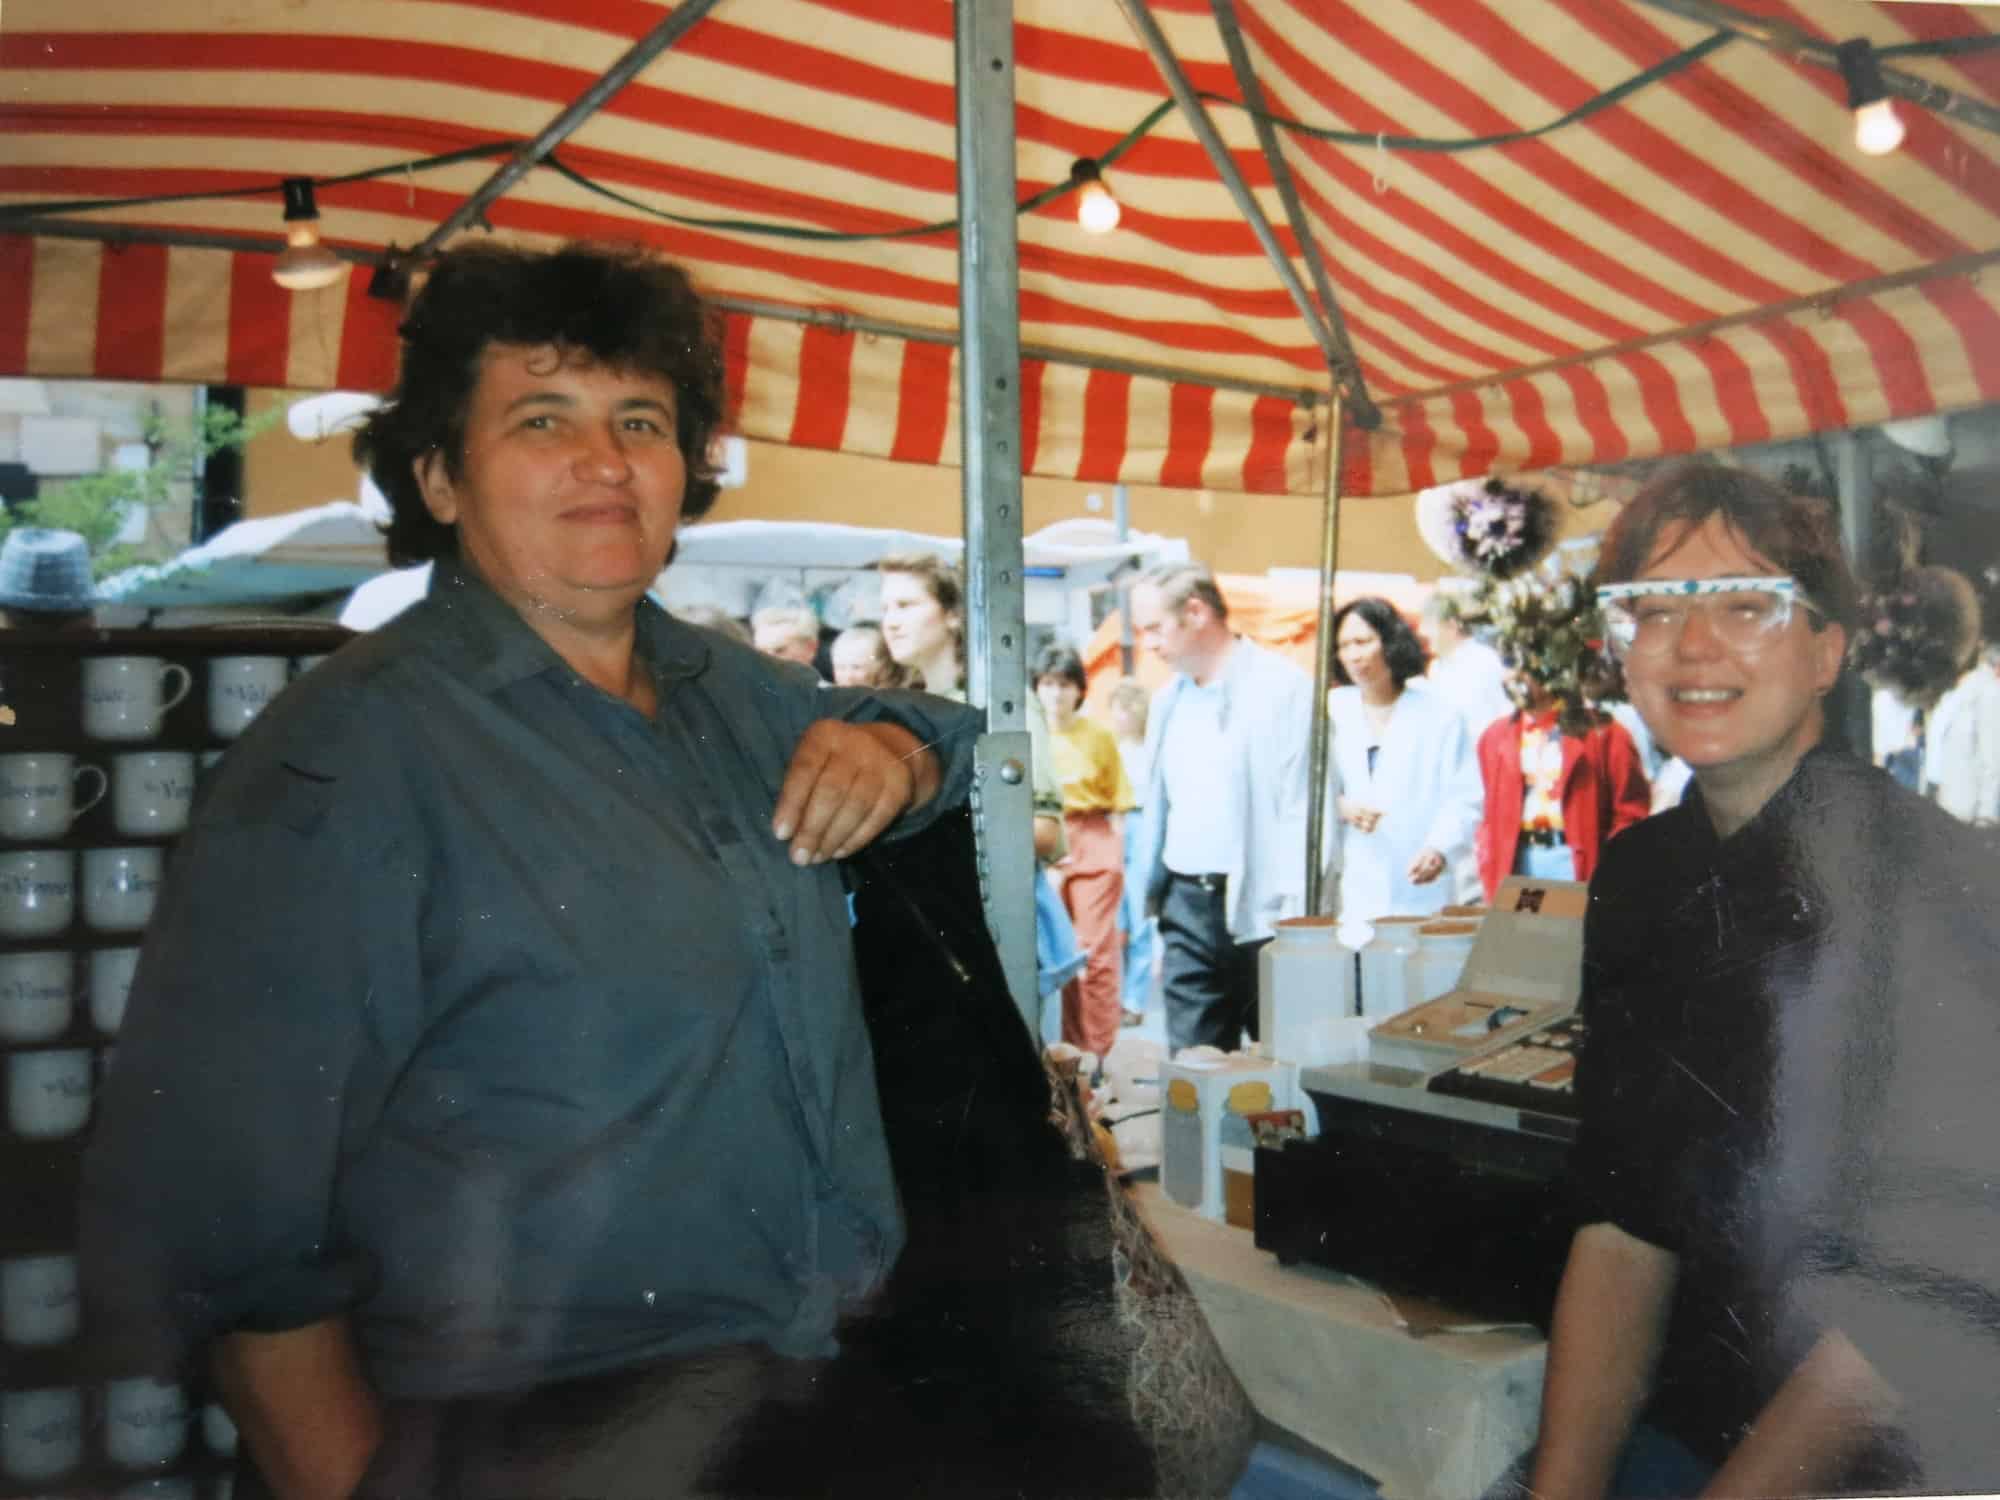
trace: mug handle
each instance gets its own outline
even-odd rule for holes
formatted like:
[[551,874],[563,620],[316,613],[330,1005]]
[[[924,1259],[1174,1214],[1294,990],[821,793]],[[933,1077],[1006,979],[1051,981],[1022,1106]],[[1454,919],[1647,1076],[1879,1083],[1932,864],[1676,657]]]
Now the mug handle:
[[101,801],[108,791],[109,777],[102,768],[90,763],[80,763],[73,774],[73,782],[80,786],[86,776],[95,777],[96,785],[94,792],[82,801],[76,802],[73,808],[73,816],[80,816]]
[[172,709],[186,697],[192,686],[192,675],[188,668],[180,664],[170,662],[163,664],[161,676],[163,683],[179,675],[179,686],[167,694],[161,705],[162,714]]

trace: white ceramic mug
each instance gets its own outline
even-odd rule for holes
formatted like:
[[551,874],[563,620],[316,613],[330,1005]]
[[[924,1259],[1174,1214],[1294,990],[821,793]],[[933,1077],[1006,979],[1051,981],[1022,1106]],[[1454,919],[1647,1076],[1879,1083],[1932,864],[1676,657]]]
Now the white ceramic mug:
[[142,929],[151,916],[163,878],[163,851],[158,847],[91,848],[83,853],[82,904],[86,924],[97,931],[132,932]]
[[14,1052],[7,1056],[7,1114],[9,1126],[22,1138],[46,1140],[75,1135],[88,1122],[92,1098],[92,1054],[87,1048],[58,1049]]
[[57,1477],[78,1466],[83,1453],[83,1406],[81,1392],[73,1387],[6,1391],[0,1395],[0,1471],[17,1481],[39,1481]]
[[[91,764],[78,764],[74,755],[37,753],[0,756],[0,838],[18,842],[60,839],[68,833],[77,815],[94,805],[105,795],[106,779],[103,769]],[[79,800],[80,783],[93,781],[92,789]]]
[[119,834],[131,837],[171,836],[183,832],[187,825],[195,785],[195,758],[189,751],[139,751],[120,754],[113,759],[112,823]]
[[62,1034],[70,1024],[74,1001],[74,966],[71,954],[65,951],[37,951],[0,954],[0,1041],[15,1042],[44,1041]]
[[102,1034],[115,1035],[121,1027],[140,951],[137,947],[97,949],[89,955],[88,1008],[92,1025]]
[[83,664],[82,687],[83,728],[95,740],[140,741],[154,738],[160,733],[166,712],[183,700],[193,683],[188,668],[155,657],[133,656],[86,657]]
[[178,1384],[140,1376],[109,1381],[105,1387],[104,1438],[105,1452],[112,1462],[127,1468],[158,1468],[174,1461],[185,1447],[191,1414],[185,1390]]
[[45,1347],[68,1342],[78,1331],[80,1303],[76,1258],[69,1254],[15,1256],[0,1262],[0,1340],[17,1347]]
[[76,898],[76,861],[72,851],[41,849],[0,853],[0,936],[15,938],[45,937],[65,932],[74,917]]
[[295,657],[292,661],[293,676],[301,675],[328,659],[326,653]]
[[275,656],[226,656],[212,658],[208,663],[208,700],[210,728],[217,737],[232,739],[240,735],[271,700],[285,687],[289,677],[289,660]]

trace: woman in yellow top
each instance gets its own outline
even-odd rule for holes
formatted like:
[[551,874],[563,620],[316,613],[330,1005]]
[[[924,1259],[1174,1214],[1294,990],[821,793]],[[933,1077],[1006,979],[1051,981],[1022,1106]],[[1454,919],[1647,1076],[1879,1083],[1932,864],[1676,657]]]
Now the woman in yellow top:
[[1054,867],[1063,882],[1064,901],[1088,960],[1083,973],[1063,988],[1062,1038],[1103,1060],[1118,1035],[1122,1019],[1122,937],[1117,923],[1123,890],[1123,814],[1137,803],[1115,739],[1109,731],[1079,712],[1087,680],[1078,654],[1067,646],[1049,645],[1036,657],[1032,682],[1050,729],[1049,743],[1055,776],[1061,788],[1069,854]]

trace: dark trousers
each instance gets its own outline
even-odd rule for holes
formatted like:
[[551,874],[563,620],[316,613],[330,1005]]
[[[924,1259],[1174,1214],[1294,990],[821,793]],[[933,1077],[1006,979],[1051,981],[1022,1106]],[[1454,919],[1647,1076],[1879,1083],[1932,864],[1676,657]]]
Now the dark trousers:
[[1258,953],[1266,940],[1238,943],[1231,938],[1226,924],[1227,894],[1222,877],[1170,874],[1159,917],[1163,949],[1162,972],[1170,1054],[1188,1046],[1207,1044],[1232,1052],[1246,1034],[1253,1039],[1257,1036]]
[[[675,1500],[679,1497],[734,1496],[739,1490],[723,1477],[733,1444],[753,1416],[770,1403],[803,1405],[828,1362],[784,1359],[762,1346],[734,1345],[673,1359],[645,1368],[568,1382],[517,1395],[386,1403],[384,1442],[356,1493],[356,1500]],[[236,1500],[267,1500],[272,1494],[246,1453],[238,1458]]]

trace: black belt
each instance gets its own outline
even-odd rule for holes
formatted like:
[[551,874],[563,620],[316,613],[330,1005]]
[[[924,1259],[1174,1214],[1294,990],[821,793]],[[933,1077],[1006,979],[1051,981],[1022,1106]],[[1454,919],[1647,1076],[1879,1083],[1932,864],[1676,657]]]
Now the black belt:
[[1226,875],[1218,873],[1186,874],[1169,869],[1168,874],[1170,879],[1192,884],[1205,891],[1218,894],[1225,889]]
[[1563,830],[1548,828],[1525,828],[1520,829],[1520,843],[1530,846],[1548,848],[1561,847],[1567,844]]

